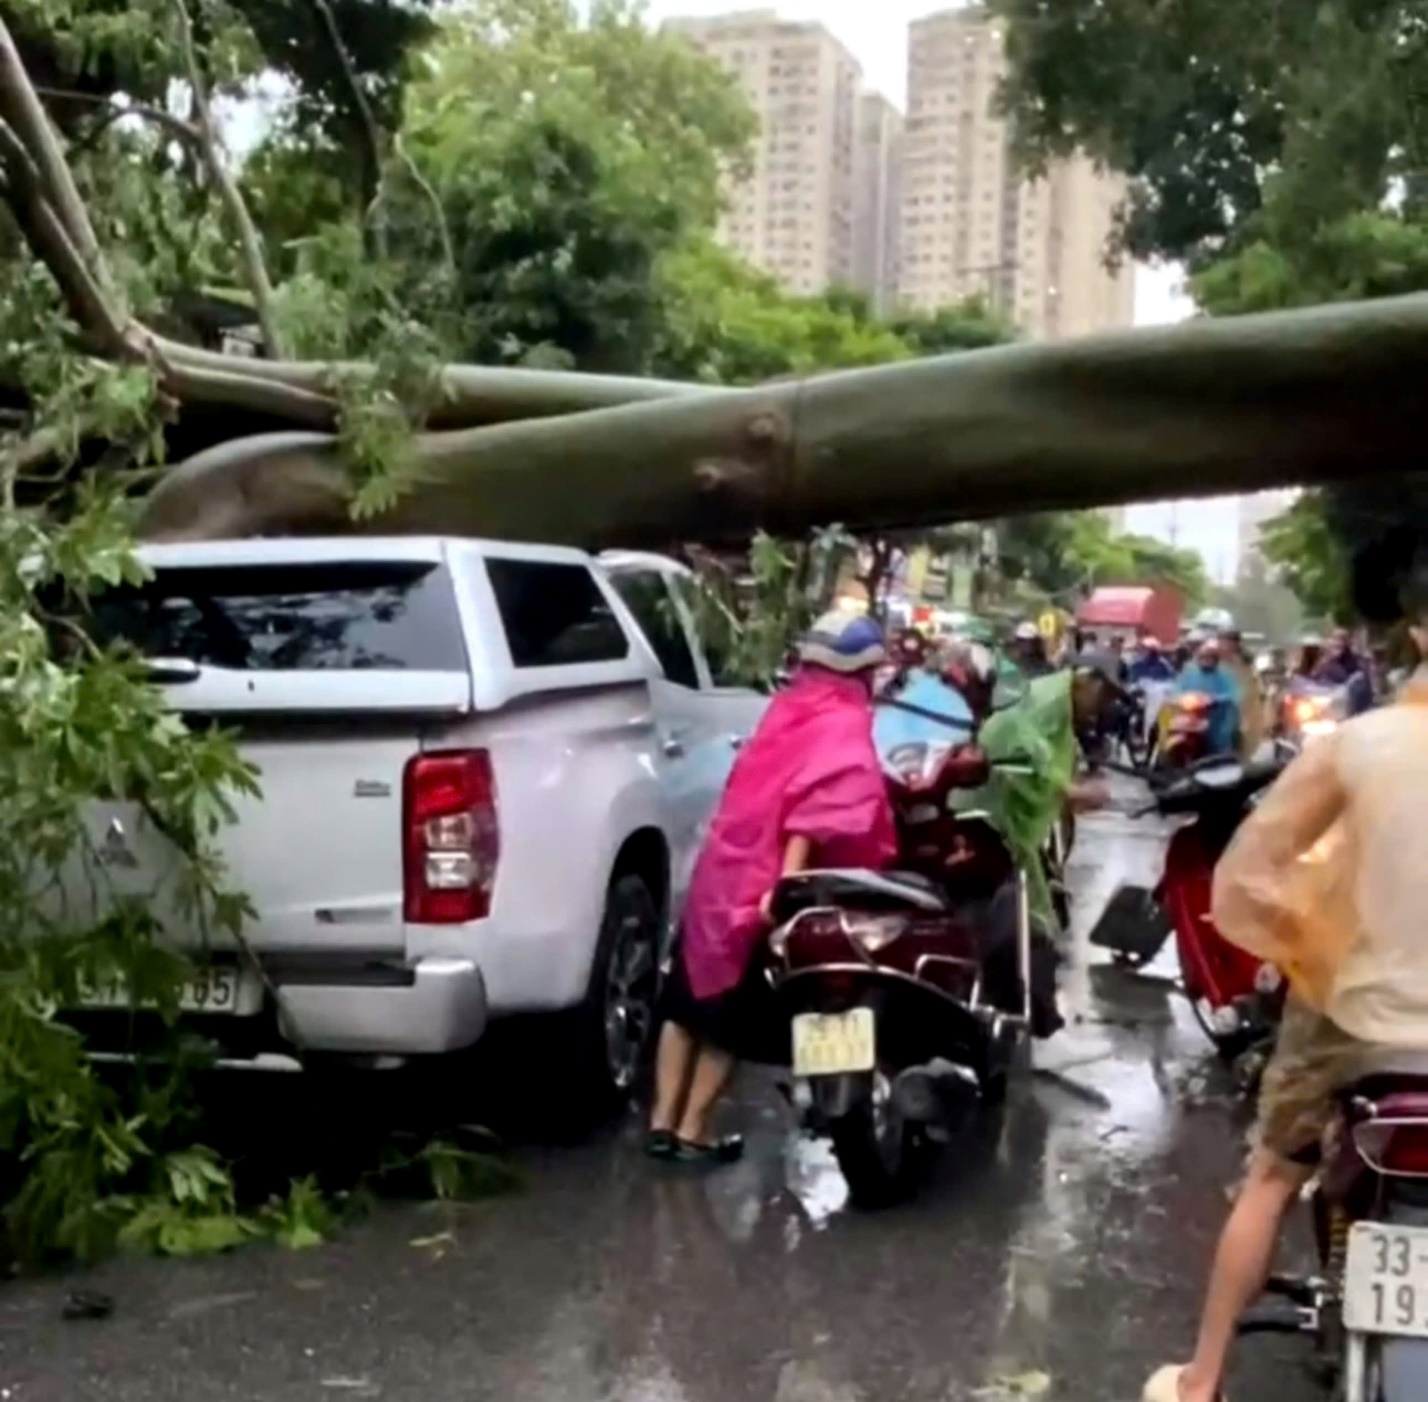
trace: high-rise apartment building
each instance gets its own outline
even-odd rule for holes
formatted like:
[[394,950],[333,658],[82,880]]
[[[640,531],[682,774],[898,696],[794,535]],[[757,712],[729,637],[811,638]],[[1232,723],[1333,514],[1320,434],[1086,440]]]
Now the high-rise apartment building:
[[784,22],[770,9],[706,18],[670,19],[665,26],[715,58],[741,82],[761,123],[751,173],[730,190],[730,205],[720,231],[723,240],[754,263],[777,276],[790,290],[810,294],[852,278],[854,251],[854,158],[861,71],[855,59],[821,24]]
[[878,312],[888,311],[897,293],[899,245],[898,228],[903,117],[896,107],[880,93],[864,92],[858,102],[853,170],[851,285],[868,294]]
[[1112,272],[1105,265],[1105,253],[1124,182],[1080,157],[1056,163],[1041,180],[1024,179],[1014,163],[1008,125],[995,111],[998,86],[1007,69],[1002,24],[984,9],[976,7],[936,13],[910,25],[908,64],[908,106],[903,143],[899,298],[927,310],[979,294],[1033,339],[1058,339],[1131,324],[1134,318],[1133,270],[1129,263]]

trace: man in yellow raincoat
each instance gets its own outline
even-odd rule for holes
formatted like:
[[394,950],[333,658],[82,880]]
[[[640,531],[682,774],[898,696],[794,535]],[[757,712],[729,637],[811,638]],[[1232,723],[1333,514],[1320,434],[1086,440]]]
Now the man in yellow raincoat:
[[[1237,1319],[1262,1291],[1283,1219],[1313,1174],[1336,1116],[1336,1093],[1361,1077],[1364,1051],[1372,1046],[1428,1049],[1428,944],[1422,921],[1428,906],[1428,668],[1421,667],[1395,704],[1353,719],[1305,751],[1283,774],[1239,832],[1216,870],[1213,919],[1227,938],[1286,972],[1292,992],[1274,1055],[1263,1078],[1254,1155],[1215,1257],[1194,1355],[1188,1365],[1163,1367],[1148,1383],[1143,1402],[1217,1402]],[[1428,547],[1423,547],[1404,576],[1402,598],[1420,657],[1428,660]]]

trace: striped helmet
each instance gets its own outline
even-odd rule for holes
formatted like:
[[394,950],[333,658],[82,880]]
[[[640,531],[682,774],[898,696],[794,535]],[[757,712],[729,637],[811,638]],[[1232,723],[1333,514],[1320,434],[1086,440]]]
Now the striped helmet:
[[827,613],[817,620],[798,646],[799,657],[803,662],[840,673],[851,674],[875,668],[887,660],[882,631],[877,623],[867,616],[834,611]]

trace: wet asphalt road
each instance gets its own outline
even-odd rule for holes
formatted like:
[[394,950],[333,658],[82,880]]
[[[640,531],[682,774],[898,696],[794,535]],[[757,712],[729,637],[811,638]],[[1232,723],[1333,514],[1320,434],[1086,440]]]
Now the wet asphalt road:
[[[733,1113],[751,1138],[746,1162],[704,1177],[644,1163],[633,1118],[576,1147],[519,1149],[529,1174],[522,1193],[463,1208],[387,1206],[329,1246],[301,1254],[261,1248],[210,1262],[111,1262],[82,1282],[113,1293],[118,1308],[107,1322],[62,1323],[59,1308],[75,1280],[12,1283],[0,1290],[0,1402],[356,1402],[441,1402],[517,1398],[522,1402],[944,1402],[1040,1395],[1052,1402],[1136,1402],[1148,1370],[1185,1350],[1206,1262],[1242,1155],[1244,1119],[1170,984],[1173,955],[1136,977],[1087,959],[1084,935],[1120,881],[1153,879],[1162,849],[1157,829],[1109,814],[1084,822],[1075,857],[1077,943],[1067,987],[1078,1022],[1036,1053],[1036,1071],[1014,1092],[1003,1118],[945,1156],[931,1185],[912,1205],[876,1216],[847,1211],[843,1180],[824,1146],[798,1137],[769,1077],[751,1076]],[[1297,1340],[1267,1339],[1244,1344],[1231,1396],[1289,1402],[1318,1399],[1300,1368]]]

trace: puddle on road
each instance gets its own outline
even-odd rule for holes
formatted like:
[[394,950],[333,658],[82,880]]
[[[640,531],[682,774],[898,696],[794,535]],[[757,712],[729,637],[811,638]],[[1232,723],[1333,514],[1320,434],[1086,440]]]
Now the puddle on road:
[[790,1137],[785,1150],[784,1161],[787,1187],[802,1208],[810,1226],[815,1229],[825,1227],[829,1220],[849,1207],[849,1191],[829,1141],[797,1134]]

